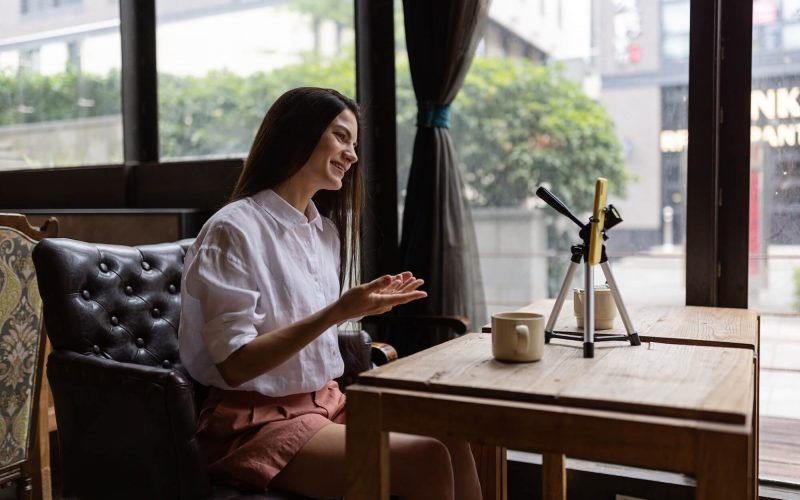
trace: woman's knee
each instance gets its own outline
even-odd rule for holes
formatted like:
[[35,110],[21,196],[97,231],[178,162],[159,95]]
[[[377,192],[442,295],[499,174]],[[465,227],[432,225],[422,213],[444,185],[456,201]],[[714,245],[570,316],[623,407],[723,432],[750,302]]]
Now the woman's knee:
[[446,492],[452,492],[453,486],[453,471],[450,454],[446,445],[433,438],[392,433],[390,437],[391,459],[391,475],[397,480],[395,484],[404,489],[419,487]]
[[451,469],[451,457],[448,447],[442,442],[434,438],[417,436],[412,444],[413,449],[412,453],[414,463],[419,464],[425,463],[437,469]]

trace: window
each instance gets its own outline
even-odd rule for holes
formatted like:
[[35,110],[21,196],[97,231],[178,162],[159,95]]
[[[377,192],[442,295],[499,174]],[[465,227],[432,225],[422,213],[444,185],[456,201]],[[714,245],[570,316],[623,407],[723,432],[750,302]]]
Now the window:
[[[752,65],[753,76],[751,95],[750,161],[751,171],[750,186],[749,305],[761,311],[783,313],[800,311],[800,214],[800,79],[800,73],[788,57],[776,59],[775,54],[784,54],[784,50],[775,48],[754,53]],[[773,18],[758,12],[758,7],[754,2],[753,35],[763,27],[762,21]],[[797,26],[790,24],[776,24],[778,39],[787,40],[786,32],[795,33]],[[783,5],[783,19],[796,17],[797,2],[785,1]]]
[[83,0],[20,0],[20,13],[24,15],[46,12],[66,6],[71,5],[80,5]]
[[[684,304],[685,177],[688,64],[682,65],[676,86],[674,71],[668,78],[639,81],[631,76],[659,74],[659,9],[648,9],[646,2],[613,0],[596,1],[594,31],[590,1],[572,7],[559,26],[557,0],[549,1],[543,17],[525,15],[536,2],[494,0],[490,7],[490,18],[481,48],[452,107],[451,130],[460,161],[477,233],[487,313],[516,309],[534,300],[556,296],[571,258],[569,246],[579,242],[577,226],[535,197],[537,186],[545,185],[582,219],[587,222],[597,176],[610,179],[610,202],[621,212],[624,222],[609,232],[608,248],[611,267],[626,303]],[[398,57],[398,176],[401,205],[410,161],[415,110],[406,61]],[[688,34],[688,2],[674,3],[672,14]],[[511,52],[502,40],[515,35],[515,46],[525,48]],[[576,275],[574,286],[582,287],[582,269]],[[596,282],[604,281],[598,268]]]
[[[760,327],[761,336],[760,373],[761,394],[760,403],[761,429],[772,429],[788,424],[796,430],[800,412],[796,388],[800,385],[800,365],[795,354],[800,333],[800,240],[800,70],[795,63],[800,47],[799,1],[795,0],[761,0],[753,3],[753,48],[751,94],[748,268],[748,306],[761,312]],[[798,479],[796,468],[785,468],[783,463],[792,463],[788,453],[780,448],[762,446],[759,475],[762,480],[796,483]],[[768,431],[762,434],[762,442],[776,442]],[[767,32],[772,40],[768,43],[763,40]]]
[[355,61],[353,19],[353,1],[331,0],[323,2],[258,0],[243,2],[236,0],[205,0],[201,1],[158,1],[157,6],[157,44],[160,157],[168,161],[192,158],[243,157],[247,154],[256,131],[266,111],[275,99],[290,88],[306,85],[333,87],[355,98]]
[[662,4],[662,17],[661,21],[662,31],[662,51],[665,59],[679,61],[687,61],[689,54],[689,9],[690,5],[687,0],[670,1],[666,0]]
[[[122,123],[120,111],[120,67],[121,63],[118,8],[116,4],[98,4],[96,13],[56,9],[68,5],[79,5],[80,1],[61,0],[53,1],[30,0],[21,4],[20,12],[6,10],[0,17],[0,170],[30,169],[43,167],[122,163]],[[41,28],[43,23],[21,18],[26,14],[49,9],[46,31]]]

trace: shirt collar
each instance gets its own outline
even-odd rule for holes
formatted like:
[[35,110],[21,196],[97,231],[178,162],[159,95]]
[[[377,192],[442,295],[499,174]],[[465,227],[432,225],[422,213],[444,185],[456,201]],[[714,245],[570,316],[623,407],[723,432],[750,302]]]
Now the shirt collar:
[[265,189],[251,196],[251,198],[275,219],[279,223],[286,228],[290,229],[303,224],[310,224],[320,231],[323,229],[321,217],[312,199],[310,200],[307,210],[309,217],[298,210],[271,189]]

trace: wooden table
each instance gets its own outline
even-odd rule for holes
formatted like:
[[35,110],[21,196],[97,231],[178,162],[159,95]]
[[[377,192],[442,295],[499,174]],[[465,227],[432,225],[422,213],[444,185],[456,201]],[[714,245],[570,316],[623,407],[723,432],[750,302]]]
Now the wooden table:
[[[752,350],[742,348],[646,341],[638,348],[619,343],[597,344],[594,359],[583,359],[581,343],[558,340],[547,346],[542,361],[513,365],[492,360],[490,334],[470,334],[360,375],[359,384],[348,387],[347,457],[348,500],[388,498],[388,432],[393,431],[452,438],[456,437],[485,446],[507,447],[543,453],[543,481],[545,498],[566,498],[564,456],[685,473],[696,476],[698,498],[755,498],[754,414],[755,376]],[[699,314],[706,333],[722,331],[721,324],[731,321],[727,315],[678,308],[677,313]],[[504,490],[486,489],[491,497],[503,497]],[[629,310],[636,325],[638,318]]]
[[[642,342],[650,342],[748,349],[753,353],[754,373],[754,401],[752,425],[754,438],[752,444],[756,470],[754,476],[758,479],[759,451],[759,388],[760,364],[759,360],[760,338],[760,317],[758,313],[749,309],[667,305],[646,305],[634,304],[626,307]],[[573,312],[573,302],[566,299],[554,330],[578,331]],[[555,299],[544,299],[532,303],[520,310],[540,313],[549,318]],[[627,333],[618,315],[614,329],[601,331],[602,333],[619,334]],[[482,332],[491,332],[491,324],[483,326]]]
[[[746,309],[684,306],[625,305],[642,342],[653,342],[749,349],[757,353],[759,342],[759,315],[754,311]],[[565,300],[554,330],[578,331],[573,311],[573,304],[571,300]],[[554,302],[553,298],[533,302],[520,310],[540,313],[549,318]],[[603,330],[600,333],[621,334],[627,333],[618,315],[615,324],[615,329]],[[482,332],[491,332],[491,324],[482,326]]]

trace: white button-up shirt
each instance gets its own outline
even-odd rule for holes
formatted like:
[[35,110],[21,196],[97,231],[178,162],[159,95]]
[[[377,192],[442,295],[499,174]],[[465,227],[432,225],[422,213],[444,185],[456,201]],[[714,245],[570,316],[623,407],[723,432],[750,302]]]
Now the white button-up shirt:
[[[179,331],[180,358],[192,377],[204,384],[230,390],[215,367],[232,353],[258,336],[301,320],[331,304],[339,298],[339,237],[333,222],[321,216],[312,202],[307,209],[308,217],[271,190],[264,190],[252,196],[228,204],[210,218],[186,254],[182,284],[182,307]],[[344,367],[337,341],[337,327],[333,326],[284,363],[264,374],[235,388],[241,390],[252,390],[270,396],[281,396],[320,390],[327,381],[342,375]]]

